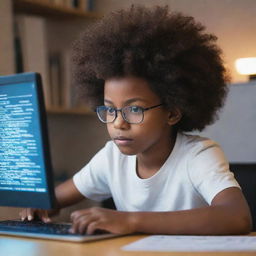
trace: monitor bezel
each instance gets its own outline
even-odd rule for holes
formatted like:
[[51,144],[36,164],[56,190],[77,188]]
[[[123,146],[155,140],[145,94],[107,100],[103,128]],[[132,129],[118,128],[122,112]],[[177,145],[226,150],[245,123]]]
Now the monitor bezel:
[[45,172],[46,184],[47,192],[32,192],[18,191],[0,190],[0,206],[21,207],[37,208],[46,209],[51,209],[56,207],[56,202],[54,190],[54,179],[52,167],[50,149],[48,137],[48,131],[47,118],[41,77],[39,73],[32,72],[30,73],[22,73],[6,76],[0,76],[0,86],[5,85],[17,85],[18,83],[22,83],[31,82],[35,84],[36,88],[36,92],[38,103],[38,109],[39,125],[41,130],[42,138],[42,145],[43,159],[45,167]]

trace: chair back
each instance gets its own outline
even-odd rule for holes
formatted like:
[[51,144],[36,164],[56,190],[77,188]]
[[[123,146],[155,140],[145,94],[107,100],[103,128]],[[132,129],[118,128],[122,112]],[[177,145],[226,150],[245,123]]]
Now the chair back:
[[256,231],[256,163],[251,163],[253,164],[230,164],[230,169],[234,174],[236,179],[240,185],[242,189],[242,191],[247,201],[250,208],[253,222],[253,231]]

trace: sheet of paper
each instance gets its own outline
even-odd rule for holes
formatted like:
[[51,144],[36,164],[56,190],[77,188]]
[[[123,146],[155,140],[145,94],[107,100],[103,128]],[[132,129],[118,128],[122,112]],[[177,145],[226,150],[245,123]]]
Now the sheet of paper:
[[122,247],[123,250],[130,251],[143,251],[176,252],[188,252],[217,251],[233,251],[231,252],[240,251],[256,251],[256,236],[193,236],[180,236],[154,235],[142,239]]

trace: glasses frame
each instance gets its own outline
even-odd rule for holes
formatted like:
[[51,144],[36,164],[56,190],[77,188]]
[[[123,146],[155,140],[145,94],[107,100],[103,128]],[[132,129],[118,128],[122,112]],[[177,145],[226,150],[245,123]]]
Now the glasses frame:
[[114,114],[115,112],[114,119],[111,121],[104,121],[101,117],[99,113],[101,108],[103,107],[108,108],[107,106],[100,106],[96,107],[95,112],[96,112],[98,117],[101,122],[106,123],[113,123],[116,119],[118,116],[118,112],[120,112],[122,116],[122,117],[127,123],[132,124],[139,124],[143,122],[144,120],[144,112],[157,107],[164,105],[163,103],[159,104],[149,107],[146,108],[137,106],[135,107],[140,107],[138,108],[142,109],[142,118],[140,122],[131,122],[127,120],[123,111],[123,109],[128,108],[133,106],[126,106],[122,108],[119,109],[111,107],[112,108],[114,109]]

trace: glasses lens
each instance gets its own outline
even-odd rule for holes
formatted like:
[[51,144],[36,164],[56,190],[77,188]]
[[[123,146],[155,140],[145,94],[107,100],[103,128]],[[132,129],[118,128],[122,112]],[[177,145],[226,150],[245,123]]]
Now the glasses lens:
[[122,111],[124,119],[128,122],[133,124],[140,123],[143,121],[143,109],[141,107],[135,106],[128,106],[122,109],[124,110]]
[[97,114],[100,120],[105,123],[113,122],[113,121],[115,118],[116,112],[115,114],[115,109],[111,107],[103,106],[99,106],[98,108],[97,106],[96,112],[97,110]]

